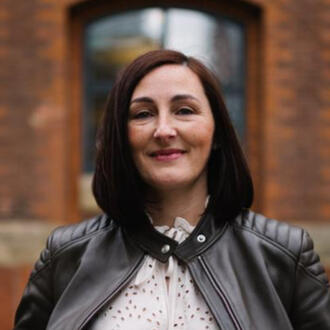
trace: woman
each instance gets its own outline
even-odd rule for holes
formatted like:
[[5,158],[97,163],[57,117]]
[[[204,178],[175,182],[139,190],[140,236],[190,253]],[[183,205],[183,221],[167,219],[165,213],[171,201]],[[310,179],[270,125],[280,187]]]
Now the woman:
[[330,330],[330,303],[329,284],[323,268],[313,250],[311,240],[304,230],[257,215],[249,210],[253,199],[253,188],[250,174],[220,93],[216,79],[206,67],[195,59],[174,51],[158,50],[143,55],[131,63],[121,74],[111,92],[98,138],[96,168],[93,184],[94,195],[105,215],[77,224],[56,229],[49,238],[47,245],[34,269],[16,314],[15,329],[93,329],[226,329],[281,329]]

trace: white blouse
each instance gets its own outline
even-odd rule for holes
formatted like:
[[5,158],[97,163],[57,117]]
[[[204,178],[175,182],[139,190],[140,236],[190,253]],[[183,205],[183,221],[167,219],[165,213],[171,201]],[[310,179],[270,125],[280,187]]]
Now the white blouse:
[[[209,309],[195,284],[186,266],[182,264],[174,257],[170,256],[167,263],[162,263],[147,254],[143,265],[137,274],[127,286],[102,309],[92,326],[90,330],[115,330],[120,329],[131,330],[171,330],[186,330],[219,329],[212,314]],[[155,226],[155,229],[180,243],[184,241],[194,229],[184,218],[177,217],[172,228],[165,226]]]

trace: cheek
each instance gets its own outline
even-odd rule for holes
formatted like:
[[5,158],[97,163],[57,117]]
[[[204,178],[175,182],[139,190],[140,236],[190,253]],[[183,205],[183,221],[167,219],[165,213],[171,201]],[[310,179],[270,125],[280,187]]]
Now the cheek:
[[134,152],[137,147],[139,146],[140,142],[139,142],[141,138],[139,132],[138,134],[138,130],[136,128],[128,126],[128,140],[131,148],[133,152]]
[[134,158],[138,157],[140,151],[145,147],[147,142],[147,138],[146,134],[143,129],[140,129],[136,127],[129,127],[128,130],[128,138],[132,153]]
[[200,148],[204,149],[205,151],[211,148],[213,140],[214,132],[214,126],[210,125],[208,126],[202,128],[204,129],[198,128],[200,129],[196,129],[196,133],[194,133],[193,138],[196,144],[200,146]]

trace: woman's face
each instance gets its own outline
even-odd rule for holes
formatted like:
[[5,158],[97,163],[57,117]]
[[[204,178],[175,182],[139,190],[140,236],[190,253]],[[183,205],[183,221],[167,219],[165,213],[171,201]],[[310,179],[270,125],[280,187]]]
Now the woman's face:
[[212,144],[215,126],[211,109],[198,76],[186,66],[169,64],[155,69],[145,76],[136,87],[131,98],[128,123],[128,132],[129,142],[135,164],[143,180],[151,187],[158,191],[186,188],[196,185],[207,185],[207,164]]

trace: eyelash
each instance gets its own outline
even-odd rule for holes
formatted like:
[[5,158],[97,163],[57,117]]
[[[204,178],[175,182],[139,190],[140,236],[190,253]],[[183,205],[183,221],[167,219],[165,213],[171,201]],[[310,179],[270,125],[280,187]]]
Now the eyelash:
[[[132,119],[138,119],[136,120],[142,119],[140,120],[145,119],[153,115],[152,111],[148,110],[142,110],[134,114],[133,113]],[[175,111],[175,114],[182,115],[187,116],[185,115],[190,115],[194,113],[194,110],[189,107],[182,107]]]
[[140,111],[137,113],[133,115],[133,119],[144,119],[152,115],[152,113],[151,112],[146,110],[141,110],[143,111]]
[[[179,110],[175,113],[179,113],[180,115],[180,113],[184,115],[189,115],[194,113],[193,109],[192,109],[188,107],[181,107],[183,108],[179,108]],[[182,113],[183,112],[185,113]]]

